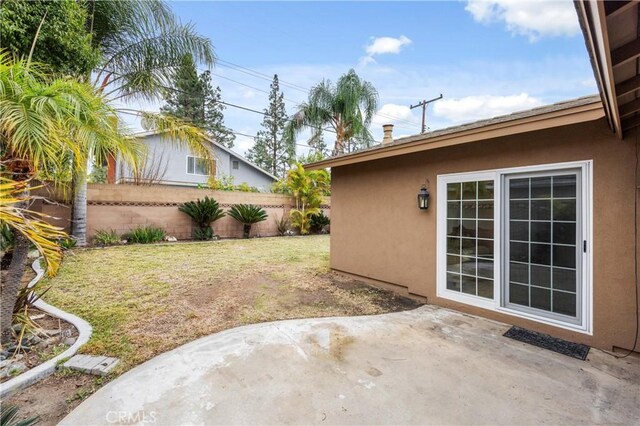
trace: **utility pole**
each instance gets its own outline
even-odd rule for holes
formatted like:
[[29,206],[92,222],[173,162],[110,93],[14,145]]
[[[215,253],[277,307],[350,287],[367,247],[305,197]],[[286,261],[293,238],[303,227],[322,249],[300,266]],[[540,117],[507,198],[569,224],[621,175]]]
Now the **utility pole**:
[[426,131],[426,107],[428,104],[436,101],[443,98],[442,94],[439,95],[441,96],[428,100],[424,100],[415,105],[410,105],[410,109],[413,109],[422,106],[422,126],[421,133],[425,133]]

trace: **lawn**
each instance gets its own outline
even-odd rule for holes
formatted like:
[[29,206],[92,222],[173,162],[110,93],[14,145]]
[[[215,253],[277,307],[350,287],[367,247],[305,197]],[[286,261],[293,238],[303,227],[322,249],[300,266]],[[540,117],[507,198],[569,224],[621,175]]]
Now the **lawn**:
[[245,324],[291,318],[349,315],[376,314],[415,307],[415,303],[391,294],[339,276],[329,271],[329,236],[308,236],[219,241],[215,242],[123,246],[100,249],[76,250],[67,254],[58,276],[48,282],[53,286],[45,298],[48,302],[85,319],[95,328],[90,341],[80,352],[119,357],[123,366],[115,373],[120,373],[159,354],[202,336]]

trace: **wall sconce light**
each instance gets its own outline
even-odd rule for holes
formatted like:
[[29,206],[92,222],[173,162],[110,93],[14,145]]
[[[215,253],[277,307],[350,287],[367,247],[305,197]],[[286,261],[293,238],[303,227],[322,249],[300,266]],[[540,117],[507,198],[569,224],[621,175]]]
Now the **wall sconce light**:
[[430,194],[427,188],[427,184],[423,184],[417,197],[418,203],[418,208],[421,210],[427,210],[429,205],[429,200]]

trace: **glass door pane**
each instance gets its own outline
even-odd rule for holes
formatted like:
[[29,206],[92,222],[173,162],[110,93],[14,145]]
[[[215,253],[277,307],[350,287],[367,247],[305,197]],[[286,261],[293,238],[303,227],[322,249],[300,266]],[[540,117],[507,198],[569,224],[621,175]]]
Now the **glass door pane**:
[[483,181],[457,182],[447,184],[447,237],[446,241],[447,275],[447,289],[465,294],[489,299],[493,299],[494,245],[494,181]]
[[580,175],[577,171],[529,175],[515,175],[506,177],[505,240],[505,304],[510,307],[550,317],[567,318],[578,318],[580,314],[578,307],[580,296],[580,266],[582,245],[580,207]]

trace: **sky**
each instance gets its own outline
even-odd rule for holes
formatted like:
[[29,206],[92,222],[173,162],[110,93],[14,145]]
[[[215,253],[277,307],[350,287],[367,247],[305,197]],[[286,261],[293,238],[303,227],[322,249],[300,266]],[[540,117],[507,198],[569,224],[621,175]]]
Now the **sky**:
[[[427,127],[432,130],[597,93],[596,86],[572,1],[472,0],[468,1],[376,2],[253,2],[173,1],[170,5],[183,23],[191,22],[199,33],[211,39],[219,61],[212,70],[214,83],[221,88],[224,101],[259,110],[267,107],[270,81],[274,73],[278,74],[289,114],[296,112],[296,105],[307,98],[307,90],[325,78],[334,81],[352,68],[379,91],[379,110],[370,128],[377,141],[382,139],[382,124],[394,124],[394,137],[420,133],[421,109],[408,109],[411,104],[443,94],[443,98],[427,107]],[[253,136],[261,127],[262,115],[229,107],[225,111],[225,124],[237,132]],[[242,155],[254,144],[251,137],[238,135],[234,149]],[[300,134],[298,153],[305,153],[305,134]],[[325,141],[332,147],[331,133],[325,133]],[[146,105],[150,109],[157,109],[160,105]]]

